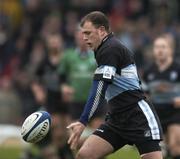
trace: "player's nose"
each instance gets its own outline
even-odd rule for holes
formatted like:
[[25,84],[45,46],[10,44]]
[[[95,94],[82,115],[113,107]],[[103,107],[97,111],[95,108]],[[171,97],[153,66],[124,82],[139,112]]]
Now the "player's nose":
[[88,40],[88,39],[86,35],[83,35],[83,39],[86,43]]

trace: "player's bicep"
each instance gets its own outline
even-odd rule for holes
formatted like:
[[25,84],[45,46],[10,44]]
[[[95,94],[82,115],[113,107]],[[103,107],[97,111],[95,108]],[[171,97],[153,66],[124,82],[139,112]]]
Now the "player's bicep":
[[100,66],[96,69],[96,70],[94,74],[94,80],[100,80],[109,82],[113,82],[112,81],[114,77],[116,72],[116,68],[114,66],[102,65]]
[[117,48],[105,48],[102,52],[102,53],[98,58],[97,57],[98,67],[95,72],[94,77],[95,80],[101,80],[111,82],[113,80],[113,76],[114,77],[119,66],[120,60],[120,58]]

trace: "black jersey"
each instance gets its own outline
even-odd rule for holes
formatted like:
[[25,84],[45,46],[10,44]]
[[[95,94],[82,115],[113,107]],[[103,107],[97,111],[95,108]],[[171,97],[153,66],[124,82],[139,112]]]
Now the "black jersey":
[[110,110],[112,113],[116,112],[121,112],[126,109],[127,109],[132,106],[140,100],[145,98],[141,89],[140,82],[137,72],[137,69],[134,61],[132,52],[131,52],[116,39],[112,33],[105,37],[105,38],[102,43],[97,49],[95,52],[95,56],[97,63],[98,67],[95,72],[94,77],[95,80],[101,80],[110,82],[107,89],[105,96],[107,101],[110,106]]
[[157,65],[155,64],[154,64],[145,71],[144,75],[144,79],[146,82],[150,82],[158,80],[162,80],[172,82],[172,83],[176,82],[180,82],[180,65],[176,62],[174,61],[167,69],[161,72],[158,69]]
[[180,95],[179,88],[180,90],[180,66],[177,62],[173,62],[167,69],[161,72],[158,69],[157,65],[155,64],[154,64],[145,71],[144,76],[143,78],[147,85],[149,90],[152,101],[155,105],[156,107],[160,107],[163,106],[163,108],[168,107],[170,107],[173,103],[173,98]]
[[[162,136],[161,131],[161,127],[157,116],[152,106],[145,100],[145,96],[141,90],[140,82],[138,76],[136,66],[133,57],[132,53],[117,40],[113,35],[114,34],[110,34],[106,37],[105,37],[101,44],[95,52],[95,56],[97,63],[98,67],[95,71],[93,83],[90,93],[89,97],[79,121],[86,125],[89,120],[92,116],[96,110],[101,104],[102,99],[106,98],[108,102],[109,108],[109,112],[106,118],[105,125],[114,132],[120,136],[127,139],[127,143],[123,143],[125,144],[138,142],[142,142],[148,140],[161,140]],[[94,133],[113,145],[108,137],[109,133],[105,132],[110,130],[103,129],[101,126],[97,131],[104,134]],[[122,145],[120,147],[118,146],[119,149]]]

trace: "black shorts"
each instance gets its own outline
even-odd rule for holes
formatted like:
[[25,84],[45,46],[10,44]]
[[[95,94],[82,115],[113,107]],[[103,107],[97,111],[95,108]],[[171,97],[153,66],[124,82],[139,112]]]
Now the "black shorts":
[[142,154],[160,150],[159,143],[162,139],[162,131],[160,123],[158,118],[152,106],[145,101],[146,100],[141,100],[130,109],[123,112],[109,115],[105,123],[100,126],[94,133],[96,135],[104,139],[112,145],[115,151],[127,144],[132,145],[136,145],[141,155]]

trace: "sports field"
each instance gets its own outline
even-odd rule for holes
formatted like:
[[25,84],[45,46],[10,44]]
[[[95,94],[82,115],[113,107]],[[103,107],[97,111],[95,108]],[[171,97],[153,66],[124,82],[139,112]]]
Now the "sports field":
[[[129,147],[127,146],[125,147],[119,151],[107,157],[107,159],[140,159],[139,155],[138,154],[138,153],[134,147]],[[4,147],[0,146],[0,159],[20,159],[21,153],[21,149],[17,147]]]
[[135,147],[126,146],[120,150],[109,156],[108,155],[108,159],[140,159],[140,157]]
[[0,147],[0,159],[20,159],[20,156],[21,152],[20,154],[21,150],[19,148],[13,147]]

